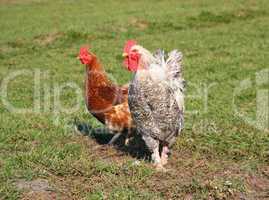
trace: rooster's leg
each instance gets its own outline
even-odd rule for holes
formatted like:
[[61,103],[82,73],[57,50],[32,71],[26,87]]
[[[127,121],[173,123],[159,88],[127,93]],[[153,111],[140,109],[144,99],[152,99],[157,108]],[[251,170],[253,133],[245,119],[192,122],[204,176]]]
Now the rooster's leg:
[[151,152],[152,153],[151,156],[153,162],[155,166],[158,171],[165,171],[165,169],[162,164],[159,150],[159,141],[147,135],[143,135],[143,138],[147,146]]
[[108,144],[110,145],[114,144],[115,141],[120,137],[122,133],[118,133],[116,134],[115,134],[109,142]]
[[168,161],[168,156],[169,150],[168,146],[163,146],[161,156],[161,161],[162,165],[166,165]]
[[155,165],[159,165],[161,162],[161,158],[159,152],[159,147],[155,147],[157,148],[154,148],[151,156],[152,158],[152,160]]
[[157,172],[158,171],[166,172],[166,170],[163,165],[162,158],[160,156],[159,151],[159,147],[158,147],[154,149],[152,155],[152,159],[156,168]]

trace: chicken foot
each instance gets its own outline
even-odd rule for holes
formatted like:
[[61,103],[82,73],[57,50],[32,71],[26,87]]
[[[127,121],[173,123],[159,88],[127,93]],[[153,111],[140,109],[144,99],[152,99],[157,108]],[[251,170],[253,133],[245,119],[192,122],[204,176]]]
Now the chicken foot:
[[162,158],[160,156],[159,151],[159,147],[156,147],[153,151],[152,156],[152,160],[155,166],[157,171],[159,171],[166,172],[166,170],[163,165]]
[[168,161],[168,156],[169,150],[168,146],[163,146],[161,156],[161,161],[162,165],[166,165]]

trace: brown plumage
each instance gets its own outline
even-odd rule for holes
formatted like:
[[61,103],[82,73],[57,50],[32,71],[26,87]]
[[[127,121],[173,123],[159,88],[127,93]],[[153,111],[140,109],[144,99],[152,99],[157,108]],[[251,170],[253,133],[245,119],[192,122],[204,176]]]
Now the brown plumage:
[[108,128],[109,130],[117,132],[110,142],[110,144],[114,142],[122,133],[128,131],[128,134],[133,127],[133,124],[129,109],[128,102],[128,86],[120,86],[116,85],[109,80],[104,69],[96,55],[89,51],[85,48],[81,48],[79,58],[82,64],[85,64],[86,68],[85,87],[85,99],[87,108],[91,114]]

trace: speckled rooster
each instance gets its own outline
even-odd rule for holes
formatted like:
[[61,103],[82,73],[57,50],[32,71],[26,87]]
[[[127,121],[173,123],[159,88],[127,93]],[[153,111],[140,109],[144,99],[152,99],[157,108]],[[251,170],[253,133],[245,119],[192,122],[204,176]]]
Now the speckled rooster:
[[141,46],[137,45],[135,41],[128,41],[125,46],[124,51],[125,60],[124,63],[128,70],[134,72],[134,76],[129,88],[129,93],[128,102],[132,117],[136,125],[138,133],[142,135],[142,137],[152,154],[152,159],[158,170],[165,170],[164,165],[167,164],[169,149],[174,143],[176,138],[180,133],[183,127],[184,99],[184,81],[182,75],[182,67],[181,63],[182,59],[182,54],[176,50],[171,51],[166,58],[166,56],[162,50],[158,50],[154,56],[147,50]]

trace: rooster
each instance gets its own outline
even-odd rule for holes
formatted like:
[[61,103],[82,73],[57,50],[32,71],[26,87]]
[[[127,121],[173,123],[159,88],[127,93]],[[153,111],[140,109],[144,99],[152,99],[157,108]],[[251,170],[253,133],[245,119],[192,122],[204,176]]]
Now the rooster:
[[133,131],[130,131],[134,128],[128,105],[128,86],[118,86],[111,82],[108,78],[105,71],[96,55],[88,51],[87,47],[82,47],[78,56],[78,58],[86,67],[85,90],[85,97],[86,105],[88,110],[93,116],[107,127],[110,131],[117,132],[110,141],[109,144],[113,144],[123,133],[127,132],[127,138],[125,142],[127,145],[129,134]]
[[184,81],[182,77],[182,68],[181,64],[182,58],[182,54],[176,50],[174,50],[169,53],[167,58],[162,50],[158,50],[154,56],[147,50],[141,46],[137,45],[135,41],[128,41],[124,49],[125,62],[124,62],[127,69],[135,73],[132,81],[129,87],[129,95],[128,100],[130,111],[138,132],[142,137],[151,153],[152,160],[158,170],[165,170],[164,165],[167,164],[169,149],[174,143],[176,138],[180,133],[183,127],[184,99]]

